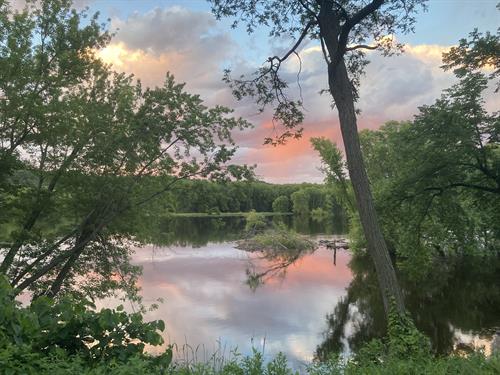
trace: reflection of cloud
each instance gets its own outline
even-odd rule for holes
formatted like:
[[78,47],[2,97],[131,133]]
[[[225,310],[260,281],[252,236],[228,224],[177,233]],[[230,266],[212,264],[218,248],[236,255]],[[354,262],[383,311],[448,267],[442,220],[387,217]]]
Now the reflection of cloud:
[[453,331],[454,337],[453,336],[454,345],[453,343],[454,350],[458,351],[458,344],[465,344],[470,346],[476,350],[482,350],[486,356],[491,356],[493,348],[493,341],[498,338],[497,336],[492,334],[487,335],[480,335],[475,333],[469,332],[465,332],[457,328],[453,327]]
[[[177,249],[168,255],[160,256],[153,261],[146,261],[142,253],[134,259],[142,259],[143,275],[141,279],[142,293],[145,303],[150,303],[160,297],[166,301],[156,311],[148,312],[146,319],[165,319],[169,340],[180,345],[186,342],[193,347],[203,345],[209,350],[217,346],[215,341],[219,338],[231,348],[237,346],[243,353],[249,353],[252,345],[251,338],[259,348],[259,342],[265,338],[267,355],[271,356],[282,350],[293,360],[298,361],[310,359],[316,347],[321,342],[321,333],[324,329],[324,317],[345,293],[345,289],[350,282],[351,274],[347,264],[350,258],[346,252],[337,253],[337,266],[333,266],[331,251],[320,249],[312,255],[307,255],[289,268],[284,281],[267,284],[253,293],[245,283],[248,254],[234,249],[230,243],[209,245],[199,249]],[[183,250],[196,256],[184,257]],[[137,251],[147,252],[148,248]]]

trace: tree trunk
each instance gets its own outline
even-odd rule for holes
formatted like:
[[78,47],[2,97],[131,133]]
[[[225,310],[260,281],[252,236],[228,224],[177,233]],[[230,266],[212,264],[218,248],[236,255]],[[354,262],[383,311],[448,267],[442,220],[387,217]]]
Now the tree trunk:
[[[65,159],[48,184],[46,192],[46,196],[42,197],[42,179],[38,187],[37,200],[34,207],[24,225],[21,233],[11,247],[0,265],[0,273],[4,273],[7,274],[13,262],[15,257],[23,245],[24,245],[29,234],[39,219],[45,209],[50,203],[51,196],[59,180],[70,164],[74,161],[82,147],[82,145],[74,148],[69,156]],[[16,279],[16,275],[13,275],[13,280]]]
[[90,240],[86,239],[79,238],[75,247],[76,250],[73,250],[71,254],[62,268],[57,275],[50,288],[47,293],[47,296],[51,297],[55,297],[60,291],[63,283],[69,274],[79,257],[85,249]]
[[42,211],[41,203],[37,202],[35,207],[28,218],[23,226],[21,234],[18,237],[14,242],[5,256],[0,266],[0,273],[5,273],[6,275],[14,260],[16,255],[26,241],[27,235],[31,230],[37,221]]
[[391,299],[394,299],[397,309],[400,313],[404,312],[404,305],[403,296],[397,280],[396,274],[378,221],[368,178],[365,168],[359,140],[352,88],[343,59],[334,66],[330,64],[329,73],[329,87],[339,113],[340,124],[345,150],[349,173],[356,199],[356,204],[368,246],[368,251],[374,263],[386,313],[388,313]]

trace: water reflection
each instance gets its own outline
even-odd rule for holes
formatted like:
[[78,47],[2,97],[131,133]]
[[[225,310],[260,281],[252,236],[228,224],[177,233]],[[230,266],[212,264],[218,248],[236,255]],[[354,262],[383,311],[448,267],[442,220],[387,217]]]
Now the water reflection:
[[[219,243],[229,241],[234,241],[240,239],[245,227],[245,219],[241,217],[181,217],[167,216],[159,220],[158,224],[145,228],[140,228],[140,232],[134,234],[140,242],[164,246],[188,246],[199,247],[207,245],[209,243]],[[269,222],[282,223],[299,233],[308,235],[327,234],[338,234],[345,233],[346,229],[345,218],[341,216],[334,217],[320,222],[312,220],[309,216],[274,216],[266,218]]]
[[[240,237],[244,226],[243,218],[194,219],[190,218],[167,218],[156,228],[151,228],[149,233],[142,233],[143,239],[156,244],[137,249],[134,262],[144,268],[140,284],[145,303],[154,303],[159,297],[165,301],[158,309],[147,314],[147,319],[163,319],[167,326],[167,341],[181,345],[187,343],[193,348],[201,347],[208,353],[213,353],[222,345],[228,348],[238,348],[241,353],[250,353],[252,345],[263,349],[265,341],[265,355],[271,356],[283,350],[296,366],[315,357],[321,359],[333,351],[349,353],[371,338],[383,336],[385,329],[384,311],[372,265],[368,257],[358,256],[352,257],[347,251],[337,251],[335,262],[333,251],[320,246],[315,252],[297,253],[250,253],[236,249],[234,240]],[[404,291],[407,305],[418,327],[431,338],[436,352],[446,353],[456,348],[458,337],[491,341],[491,329],[500,326],[500,262],[475,257],[441,261],[436,267],[433,276],[418,284],[412,284],[403,275],[399,275]],[[290,227],[307,234],[328,233],[341,233],[343,229],[329,224],[311,222],[307,219],[283,217],[269,220],[283,221]],[[249,278],[253,275],[260,275],[258,284],[249,289]],[[108,306],[118,301],[105,301]]]
[[348,266],[349,256],[346,252],[337,255],[337,266],[333,266],[332,252],[323,248],[303,256],[287,268],[286,278],[269,278],[265,284],[253,292],[247,285],[246,269],[252,264],[257,267],[264,267],[267,261],[257,255],[234,249],[235,243],[209,244],[201,248],[183,247],[161,248],[148,246],[139,250],[134,261],[143,267],[143,276],[140,281],[145,302],[153,303],[158,297],[164,299],[158,310],[148,313],[147,319],[165,319],[167,326],[167,336],[170,341],[179,344],[188,343],[191,347],[204,346],[208,352],[217,350],[220,341],[230,348],[238,347],[242,353],[251,353],[252,340],[259,349],[265,339],[265,352],[269,357],[283,350],[295,364],[311,360],[324,328],[323,316],[340,300],[352,276]]
[[[449,353],[459,347],[459,342],[475,341],[484,345],[493,339],[494,332],[500,325],[500,262],[496,259],[488,259],[481,257],[463,257],[443,260],[435,265],[435,270],[429,278],[422,282],[416,283],[409,282],[405,275],[400,274],[399,278],[404,290],[406,305],[415,321],[417,327],[430,337],[435,352],[439,354]],[[358,349],[367,339],[383,336],[386,326],[383,308],[372,263],[366,256],[357,256],[352,258],[349,265],[354,276],[347,289],[347,294],[340,299],[332,313],[328,315],[324,342],[318,346],[316,355],[321,359],[326,357],[331,352],[344,352]]]

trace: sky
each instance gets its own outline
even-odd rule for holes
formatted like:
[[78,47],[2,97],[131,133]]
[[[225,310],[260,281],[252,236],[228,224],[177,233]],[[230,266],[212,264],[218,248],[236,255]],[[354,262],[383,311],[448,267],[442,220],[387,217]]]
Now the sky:
[[[235,114],[243,117],[253,124],[254,128],[234,136],[240,147],[234,161],[238,163],[257,164],[256,173],[261,180],[275,183],[320,182],[324,179],[319,169],[321,161],[310,145],[309,137],[325,136],[342,145],[336,110],[331,109],[331,99],[326,95],[319,95],[319,91],[327,87],[326,69],[319,46],[307,41],[300,51],[302,61],[301,86],[305,110],[304,132],[302,138],[277,147],[263,145],[264,138],[273,134],[270,111],[259,115],[256,106],[249,100],[237,102],[222,79],[223,69],[228,67],[237,72],[251,72],[269,57],[283,51],[283,40],[271,40],[264,31],[248,36],[243,28],[231,29],[229,20],[216,21],[210,12],[210,5],[204,0],[76,0],[76,6],[88,6],[91,12],[99,11],[104,19],[110,18],[110,30],[116,33],[110,45],[101,53],[101,57],[117,70],[132,73],[148,86],[161,85],[167,71],[173,73],[177,81],[186,83],[187,90],[200,95],[208,105],[221,104],[235,109]],[[371,51],[369,55],[370,63],[361,82],[358,125],[360,129],[376,129],[388,120],[411,120],[421,105],[432,104],[442,91],[455,82],[453,74],[440,70],[442,54],[476,27],[481,31],[489,30],[495,32],[500,23],[500,13],[496,8],[497,0],[429,0],[427,12],[418,14],[415,33],[397,38],[406,44],[405,54],[388,58]],[[500,109],[500,97],[492,92],[485,97],[488,109]],[[285,66],[285,73],[294,76],[299,64],[293,56]],[[298,87],[292,84],[292,92],[298,93]]]

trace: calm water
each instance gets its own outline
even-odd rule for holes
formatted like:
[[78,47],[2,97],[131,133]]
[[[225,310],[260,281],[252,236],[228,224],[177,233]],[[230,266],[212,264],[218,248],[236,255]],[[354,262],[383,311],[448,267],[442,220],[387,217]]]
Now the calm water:
[[[231,349],[237,347],[241,353],[250,353],[253,346],[262,351],[270,357],[280,351],[285,352],[296,368],[314,358],[321,358],[331,351],[349,352],[356,349],[365,339],[382,335],[385,329],[383,310],[370,261],[363,257],[352,258],[346,250],[337,252],[319,247],[316,251],[300,255],[293,263],[286,254],[249,253],[235,249],[235,240],[240,237],[244,222],[239,218],[216,219],[197,219],[179,218],[167,220],[144,238],[158,245],[149,245],[137,249],[133,262],[143,267],[143,275],[140,281],[145,304],[152,304],[159,298],[164,299],[158,309],[147,314],[147,319],[163,319],[166,323],[166,341],[177,344],[179,358],[205,360],[218,350],[228,355]],[[425,284],[413,285],[400,276],[405,291],[407,304],[419,327],[431,337],[436,351],[443,353],[454,349],[460,341],[488,346],[493,336],[493,329],[500,327],[500,315],[499,264],[474,258],[457,260],[445,267],[438,267],[440,274],[428,279]],[[340,223],[320,224],[287,218],[287,225],[316,239],[337,237],[345,230]],[[257,287],[249,287],[249,275],[259,274],[263,283]],[[115,305],[118,301],[106,301],[105,305]]]

